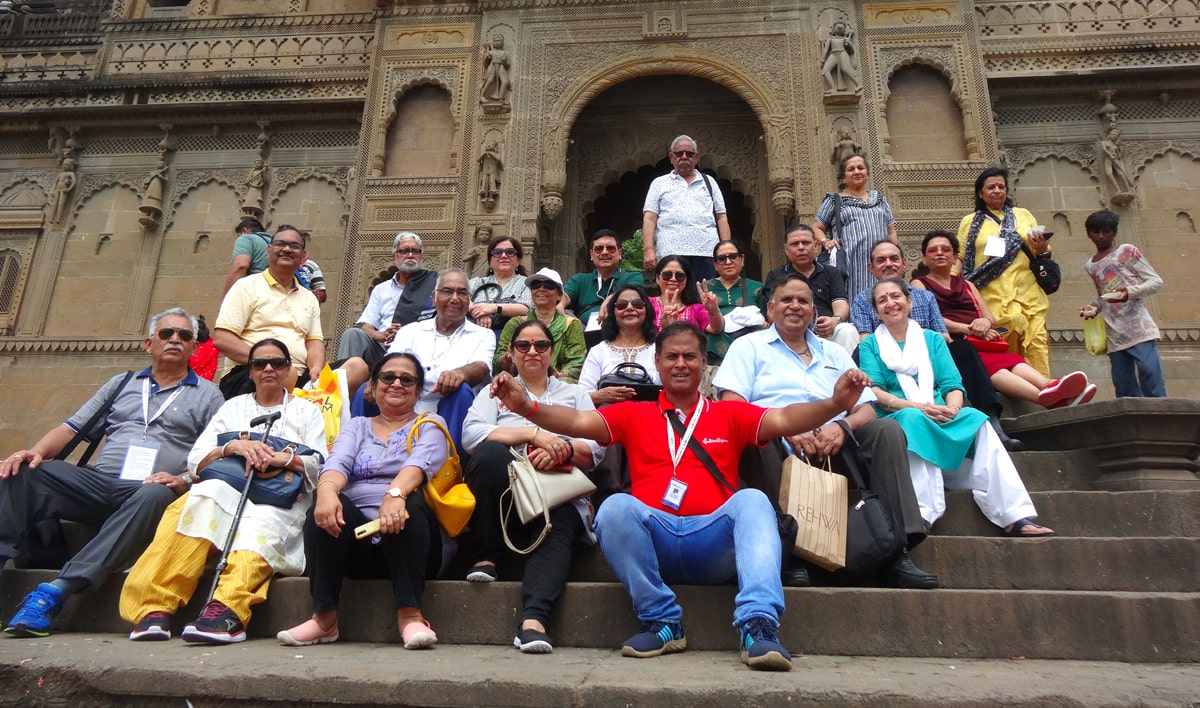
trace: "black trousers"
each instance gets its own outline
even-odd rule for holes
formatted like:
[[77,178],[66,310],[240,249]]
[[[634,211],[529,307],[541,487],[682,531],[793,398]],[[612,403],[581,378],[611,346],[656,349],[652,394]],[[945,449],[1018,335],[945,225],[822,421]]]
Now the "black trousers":
[[[568,579],[574,544],[584,530],[583,520],[574,505],[567,502],[550,511],[551,528],[546,538],[526,559],[522,585],[523,609],[518,622],[534,618],[548,626],[551,612]],[[470,522],[471,540],[476,553],[475,562],[484,561],[498,562],[505,550],[501,534],[500,496],[509,486],[507,467],[512,458],[508,446],[492,441],[485,441],[476,448],[464,472],[465,481],[476,498],[476,507]],[[518,518],[510,523],[510,537],[540,534],[545,520],[535,519],[522,526]]]
[[441,561],[441,538],[437,522],[420,492],[407,496],[406,508],[410,516],[403,531],[397,534],[381,534],[376,538],[356,540],[352,530],[369,520],[344,494],[339,496],[343,509],[344,527],[336,538],[317,526],[314,520],[315,504],[309,509],[304,528],[304,538],[314,613],[338,609],[342,583],[345,578],[391,578],[394,609],[420,608],[427,577],[435,576]]
[[1002,412],[1002,406],[986,369],[980,358],[977,350],[964,338],[951,340],[948,346],[949,350],[962,379],[966,394],[972,406],[990,416],[999,416]]
[[[871,421],[854,431],[857,447],[849,439],[831,462],[832,471],[845,475],[848,464],[855,464],[871,489],[885,501],[894,520],[907,535],[909,550],[923,541],[927,534],[925,523],[921,516],[908,467],[906,438],[900,426],[893,420],[885,418]],[[782,468],[785,452],[781,442],[773,441],[762,448],[749,448],[742,454],[740,471],[743,486],[759,489],[769,497],[778,509]]]

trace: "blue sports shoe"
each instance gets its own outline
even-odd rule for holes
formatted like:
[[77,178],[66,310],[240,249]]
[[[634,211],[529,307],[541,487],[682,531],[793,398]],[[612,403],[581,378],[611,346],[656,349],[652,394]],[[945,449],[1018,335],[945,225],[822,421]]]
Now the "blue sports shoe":
[[622,646],[622,657],[648,658],[660,656],[665,653],[680,652],[686,648],[686,640],[680,623],[670,623],[658,621],[644,623],[641,632],[628,639]]
[[61,590],[47,583],[42,583],[23,599],[17,611],[3,631],[17,637],[44,637],[49,635],[53,620],[59,613],[63,604],[63,595]]
[[741,630],[741,648],[740,657],[742,662],[757,670],[790,671],[792,666],[790,653],[778,642],[775,625],[767,619],[757,617],[749,620]]

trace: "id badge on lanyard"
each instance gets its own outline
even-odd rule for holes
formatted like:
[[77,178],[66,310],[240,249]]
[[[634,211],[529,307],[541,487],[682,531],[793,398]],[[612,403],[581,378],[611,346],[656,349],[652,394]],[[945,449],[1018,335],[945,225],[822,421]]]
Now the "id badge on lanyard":
[[[676,444],[674,429],[669,420],[666,420],[668,449],[672,460],[672,478],[662,500],[662,505],[678,512],[689,485],[676,478],[677,467],[700,419],[704,406],[704,400],[699,400],[691,419],[687,424],[683,435]],[[664,417],[674,415],[676,410],[664,411]]]
[[141,441],[130,443],[122,467],[119,478],[130,480],[143,480],[153,473],[160,444],[147,439],[149,425],[159,418],[170,406],[183,391],[181,383],[151,417],[149,411],[150,389],[150,377],[143,379],[142,394],[142,407],[144,428]]

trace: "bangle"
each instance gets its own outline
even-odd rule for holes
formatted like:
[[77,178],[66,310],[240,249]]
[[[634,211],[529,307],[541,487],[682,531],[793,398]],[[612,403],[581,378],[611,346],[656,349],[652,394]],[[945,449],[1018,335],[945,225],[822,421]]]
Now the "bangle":
[[295,452],[291,450],[290,455],[288,460],[283,467],[287,470],[290,470],[292,465],[296,458]]
[[529,443],[533,443],[533,442],[536,438],[537,435],[540,430],[540,426],[535,425]]
[[534,406],[532,410],[526,415],[524,417],[528,418],[535,414],[540,406],[540,402],[535,399],[534,402]]
[[220,452],[221,459],[224,459],[229,456],[226,453],[226,449],[229,444],[234,441],[229,441],[222,446]]
[[319,490],[320,486],[327,483],[334,483],[334,480],[330,479],[325,479],[320,481],[319,481],[317,485],[314,489],[314,493]]

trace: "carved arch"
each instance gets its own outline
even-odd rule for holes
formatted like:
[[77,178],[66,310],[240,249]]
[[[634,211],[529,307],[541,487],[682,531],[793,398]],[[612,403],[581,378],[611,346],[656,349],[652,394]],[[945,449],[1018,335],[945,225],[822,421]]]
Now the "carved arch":
[[71,213],[70,221],[73,225],[74,219],[83,208],[95,195],[108,188],[114,186],[127,189],[140,198],[143,189],[142,185],[136,183],[130,175],[85,175],[81,180]]
[[1181,157],[1186,157],[1195,160],[1200,160],[1200,148],[1187,146],[1167,145],[1143,156],[1139,156],[1136,166],[1134,166],[1133,171],[1139,178],[1146,167],[1153,161],[1161,157],[1165,157],[1169,153],[1173,153]]
[[46,205],[48,197],[48,192],[39,180],[23,176],[5,185],[0,187],[0,206],[18,207],[39,209]]
[[213,173],[201,176],[193,182],[184,185],[181,180],[175,184],[175,193],[169,204],[169,211],[164,210],[163,229],[164,234],[173,224],[174,216],[180,206],[189,194],[208,184],[216,183],[229,188],[239,197],[244,190],[243,186],[237,183],[231,178],[224,174]]
[[949,81],[951,96],[959,106],[960,110],[964,108],[960,82],[955,71],[944,62],[936,58],[919,54],[914,54],[899,61],[890,66],[883,80],[881,88],[882,92],[881,98],[885,103],[890,94],[890,81],[899,70],[911,66],[921,65],[935,70],[944,76]]
[[1010,169],[1010,175],[1014,183],[1018,182],[1021,176],[1027,169],[1040,162],[1055,160],[1075,165],[1099,184],[1099,178],[1096,174],[1092,164],[1076,155],[1060,151],[1053,150],[1036,154],[1029,157]]
[[273,192],[269,202],[272,209],[280,202],[287,191],[303,182],[313,179],[324,182],[334,187],[338,194],[344,202],[346,196],[345,192],[346,186],[336,176],[312,169],[305,169],[293,174],[280,178],[277,185],[273,183]]

